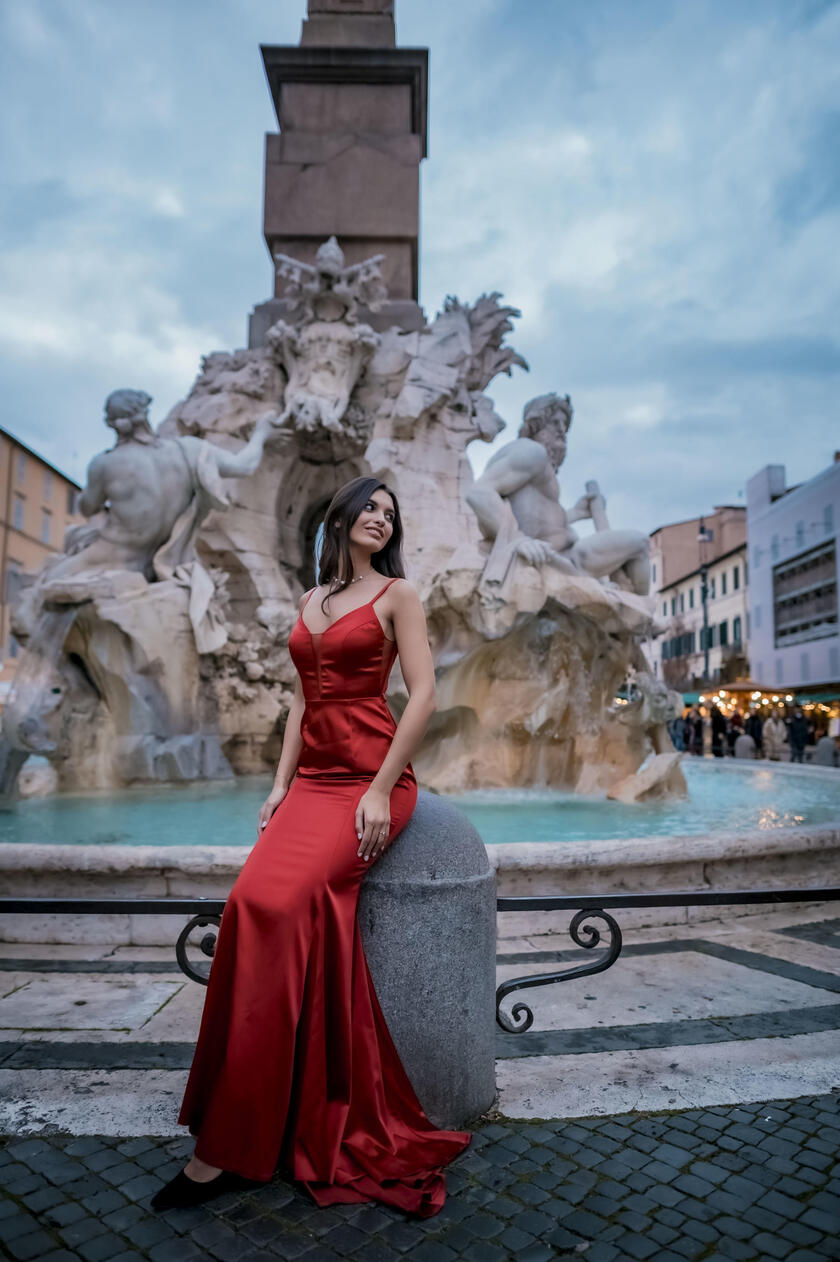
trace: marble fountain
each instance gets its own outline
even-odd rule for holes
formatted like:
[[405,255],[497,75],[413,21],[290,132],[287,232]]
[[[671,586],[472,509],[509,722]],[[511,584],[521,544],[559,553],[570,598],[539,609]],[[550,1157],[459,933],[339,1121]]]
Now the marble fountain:
[[[423,789],[451,796],[477,822],[494,864],[499,894],[625,892],[820,884],[840,851],[840,797],[831,773],[745,766],[690,769],[691,795],[666,727],[681,700],[648,673],[639,643],[655,626],[645,533],[612,527],[596,481],[568,508],[561,503],[557,481],[574,415],[569,395],[546,394],[527,403],[518,436],[498,449],[476,479],[465,452],[470,441],[492,441],[504,427],[486,390],[496,376],[528,365],[505,341],[518,314],[491,292],[469,306],[451,298],[433,321],[412,332],[390,323],[377,258],[348,267],[332,237],[311,265],[279,255],[287,295],[262,347],[207,355],[191,391],[154,432],[148,420],[149,396],[139,390],[115,390],[104,409],[116,442],[91,462],[80,506],[87,520],[27,585],[13,616],[13,631],[26,648],[3,718],[0,754],[0,894],[24,896],[224,897],[241,865],[267,775],[276,763],[294,680],[286,646],[300,593],[314,582],[314,539],[326,505],[341,483],[369,473],[396,490],[404,520],[406,569],[424,601],[438,682],[438,707],[414,766]],[[15,941],[173,942],[178,927],[151,916],[26,916],[6,916],[0,937]],[[388,699],[397,718],[407,696],[396,666]],[[658,909],[647,920],[690,914]]]

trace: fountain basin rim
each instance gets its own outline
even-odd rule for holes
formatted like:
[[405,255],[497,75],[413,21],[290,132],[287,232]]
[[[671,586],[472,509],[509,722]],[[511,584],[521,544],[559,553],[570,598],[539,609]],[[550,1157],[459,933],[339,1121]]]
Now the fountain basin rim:
[[[836,825],[802,825],[718,834],[545,842],[484,843],[491,864],[494,869],[578,869],[585,866],[649,866],[766,856],[840,848],[840,815]],[[226,846],[182,845],[170,846],[105,844],[80,845],[4,843],[0,848],[0,885],[3,873],[27,871],[103,874],[153,870],[163,875],[186,875],[190,873],[220,877],[238,873],[250,852],[250,846]]]

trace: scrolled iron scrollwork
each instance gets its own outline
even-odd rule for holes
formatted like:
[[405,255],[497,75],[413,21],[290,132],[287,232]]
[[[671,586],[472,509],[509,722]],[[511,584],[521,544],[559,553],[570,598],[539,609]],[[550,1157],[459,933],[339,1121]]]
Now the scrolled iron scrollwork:
[[514,1004],[509,1014],[501,1011],[502,1000],[513,991],[565,981],[601,972],[608,968],[617,960],[622,948],[622,934],[617,921],[608,913],[600,909],[586,909],[575,912],[569,927],[569,933],[574,943],[586,949],[592,949],[601,943],[603,930],[587,922],[592,919],[601,919],[608,930],[607,950],[597,961],[567,970],[510,979],[500,984],[496,991],[496,1021],[505,1032],[520,1033],[527,1031],[533,1023],[533,1012],[527,1004],[520,1001]]
[[209,980],[209,968],[204,972],[200,972],[191,964],[187,954],[187,946],[190,935],[194,929],[214,925],[217,933],[205,933],[197,944],[201,952],[211,959],[214,955],[218,931],[221,921],[220,915],[210,914],[202,914],[193,917],[183,928],[176,942],[176,958],[181,971],[190,979],[206,986]]

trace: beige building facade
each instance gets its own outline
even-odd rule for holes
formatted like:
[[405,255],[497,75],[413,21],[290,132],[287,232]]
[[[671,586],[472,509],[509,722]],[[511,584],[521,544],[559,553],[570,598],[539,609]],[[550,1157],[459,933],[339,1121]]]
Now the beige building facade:
[[[749,677],[748,652],[749,627],[747,573],[747,541],[707,566],[706,624],[705,629],[702,590],[702,575],[700,567],[659,591],[657,614],[668,626],[667,632],[657,640],[658,658],[654,657],[656,672],[669,686],[681,691],[690,690],[697,684],[732,682]],[[709,651],[708,676],[705,667],[705,648],[707,642]]]
[[[651,534],[651,589],[656,599],[656,617],[666,631],[644,643],[645,655],[655,675],[682,692],[701,683],[726,682],[748,676],[749,626],[746,508],[736,505],[722,505],[705,517],[698,517],[660,527]],[[702,565],[707,565],[707,589],[706,612],[708,631],[704,632]],[[705,647],[708,639],[710,672],[705,679]]]
[[0,703],[15,672],[19,648],[10,629],[10,612],[17,598],[23,574],[37,572],[49,555],[61,551],[66,528],[83,520],[76,507],[80,486],[10,433],[0,428],[0,604]]

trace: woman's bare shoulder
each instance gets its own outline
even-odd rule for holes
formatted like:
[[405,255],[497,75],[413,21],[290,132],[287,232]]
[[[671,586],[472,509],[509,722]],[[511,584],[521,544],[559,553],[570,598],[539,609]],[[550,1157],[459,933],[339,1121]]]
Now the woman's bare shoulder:
[[391,597],[392,607],[400,609],[419,606],[421,604],[419,594],[414,584],[405,578],[398,578],[388,587],[387,596]]
[[305,605],[313,594],[318,591],[318,587],[316,586],[303,593],[298,602],[298,608],[301,614]]

